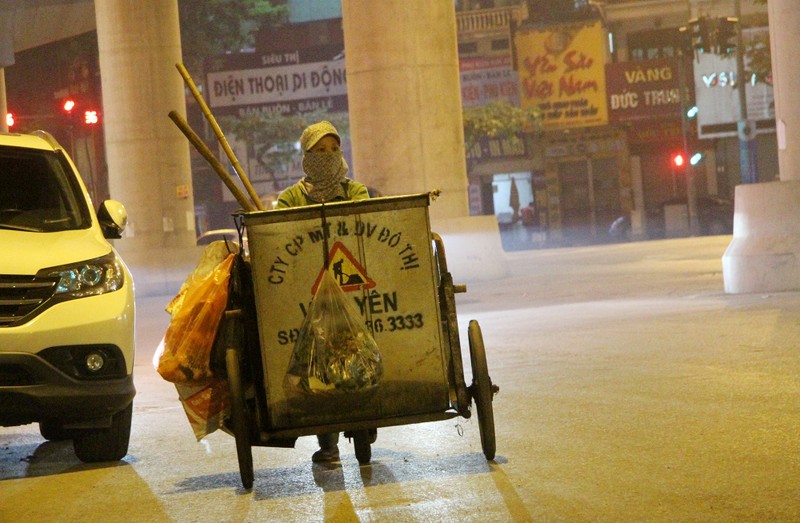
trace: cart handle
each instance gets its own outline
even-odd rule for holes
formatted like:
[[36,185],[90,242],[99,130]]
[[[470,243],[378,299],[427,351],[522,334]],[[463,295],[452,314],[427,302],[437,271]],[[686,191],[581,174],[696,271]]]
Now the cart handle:
[[[437,258],[440,271],[443,274],[448,273],[447,265],[443,241],[441,237],[438,233],[432,232],[431,233],[432,238],[436,246]],[[467,292],[467,288],[466,284],[453,284],[452,287],[454,294]]]

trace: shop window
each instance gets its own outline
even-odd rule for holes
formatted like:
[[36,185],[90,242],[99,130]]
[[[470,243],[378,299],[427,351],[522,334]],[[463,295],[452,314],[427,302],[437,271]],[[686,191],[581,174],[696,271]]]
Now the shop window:
[[491,41],[491,49],[494,51],[506,50],[510,48],[510,44],[508,39],[496,39]]
[[465,42],[458,44],[458,54],[463,55],[476,54],[478,51],[478,42]]
[[629,33],[627,36],[628,47],[631,60],[640,60],[666,58],[676,56],[681,42],[681,36],[678,28],[667,28]]

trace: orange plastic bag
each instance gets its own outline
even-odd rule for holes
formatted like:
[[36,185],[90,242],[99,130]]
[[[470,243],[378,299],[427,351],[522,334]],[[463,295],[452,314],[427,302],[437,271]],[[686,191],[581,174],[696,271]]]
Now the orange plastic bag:
[[210,365],[212,348],[228,298],[228,283],[235,254],[230,254],[205,276],[193,280],[185,290],[179,309],[173,312],[173,316],[165,335],[163,352],[158,359],[157,371],[165,380],[175,383],[196,383],[206,381],[214,377]]

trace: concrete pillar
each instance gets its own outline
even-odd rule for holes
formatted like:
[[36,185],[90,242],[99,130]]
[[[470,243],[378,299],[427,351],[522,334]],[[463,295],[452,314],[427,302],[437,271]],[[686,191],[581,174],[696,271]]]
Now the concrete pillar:
[[133,271],[138,290],[148,293],[171,288],[186,277],[185,265],[191,266],[197,258],[189,149],[189,144],[167,115],[172,109],[186,115],[183,81],[174,65],[182,60],[177,0],[105,0],[95,2],[103,99],[103,118],[111,198],[122,201],[128,212],[129,222],[125,237],[114,244]]
[[780,181],[800,181],[800,113],[797,109],[800,105],[800,76],[798,72],[797,57],[800,52],[800,41],[797,37],[797,29],[800,25],[800,11],[795,0],[771,0],[768,4],[773,75],[775,86],[775,102],[778,139],[778,149]]
[[5,73],[4,69],[0,64],[0,132],[8,132],[8,127],[6,119],[7,111],[6,87],[5,86]]
[[14,48],[13,44],[14,30],[14,19],[13,14],[10,10],[0,9],[0,132],[7,132],[8,128],[6,120],[7,110],[7,99],[4,68],[14,64]]
[[800,55],[800,41],[797,37],[797,29],[800,25],[800,14],[795,0],[769,0],[768,7],[777,130],[780,181],[736,186],[735,198],[734,237],[722,258],[725,292],[732,293],[770,292],[800,290],[800,111],[800,76],[796,57]]
[[343,21],[354,178],[389,195],[409,194],[441,189],[441,197],[431,205],[430,211],[433,229],[445,238],[448,265],[455,278],[469,280],[498,277],[507,273],[495,216],[469,217],[468,192],[458,58],[456,20],[453,2],[421,0],[342,0]]
[[467,182],[459,76],[455,11],[453,2],[421,0],[343,0],[342,4],[354,173],[359,180],[377,188],[385,194],[407,194],[441,188],[443,197],[431,209],[432,216],[461,217],[468,215]]

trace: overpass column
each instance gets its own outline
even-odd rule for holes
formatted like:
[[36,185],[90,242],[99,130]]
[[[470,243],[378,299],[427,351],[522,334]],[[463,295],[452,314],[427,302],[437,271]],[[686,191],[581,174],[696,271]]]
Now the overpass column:
[[455,10],[452,2],[421,0],[343,0],[342,5],[354,174],[359,181],[375,187],[387,195],[406,194],[442,188],[442,198],[431,207],[431,215],[447,218],[468,216],[467,181],[462,117]]
[[167,116],[172,109],[186,115],[183,82],[174,65],[182,60],[177,0],[102,0],[95,3],[103,99],[103,118],[111,197],[123,202],[128,211],[129,225],[125,237],[114,244],[131,267],[138,289],[147,292],[169,282],[181,281],[189,272],[183,267],[172,269],[184,261],[190,266],[197,258],[189,149],[189,143]]
[[6,132],[9,130],[6,122],[7,108],[7,97],[5,83],[5,73],[4,68],[14,64],[14,49],[13,45],[14,33],[14,18],[11,11],[0,11],[0,113],[0,132]]
[[0,66],[0,132],[8,132],[8,127],[6,119],[7,111],[7,102],[6,97],[5,78],[4,69],[1,63]]
[[797,65],[797,58],[800,54],[800,41],[797,37],[797,29],[800,25],[800,13],[794,0],[769,0],[768,7],[780,177],[774,182],[740,185],[736,187],[733,239],[722,258],[725,291],[729,293],[750,293],[800,290],[800,111],[800,76]]
[[421,0],[342,0],[349,111],[355,178],[387,195],[409,194],[441,189],[443,195],[430,206],[432,229],[445,239],[448,267],[458,281],[470,281],[501,277],[508,273],[503,254],[497,221],[494,215],[469,217],[469,212],[457,41],[456,15],[453,2]]

